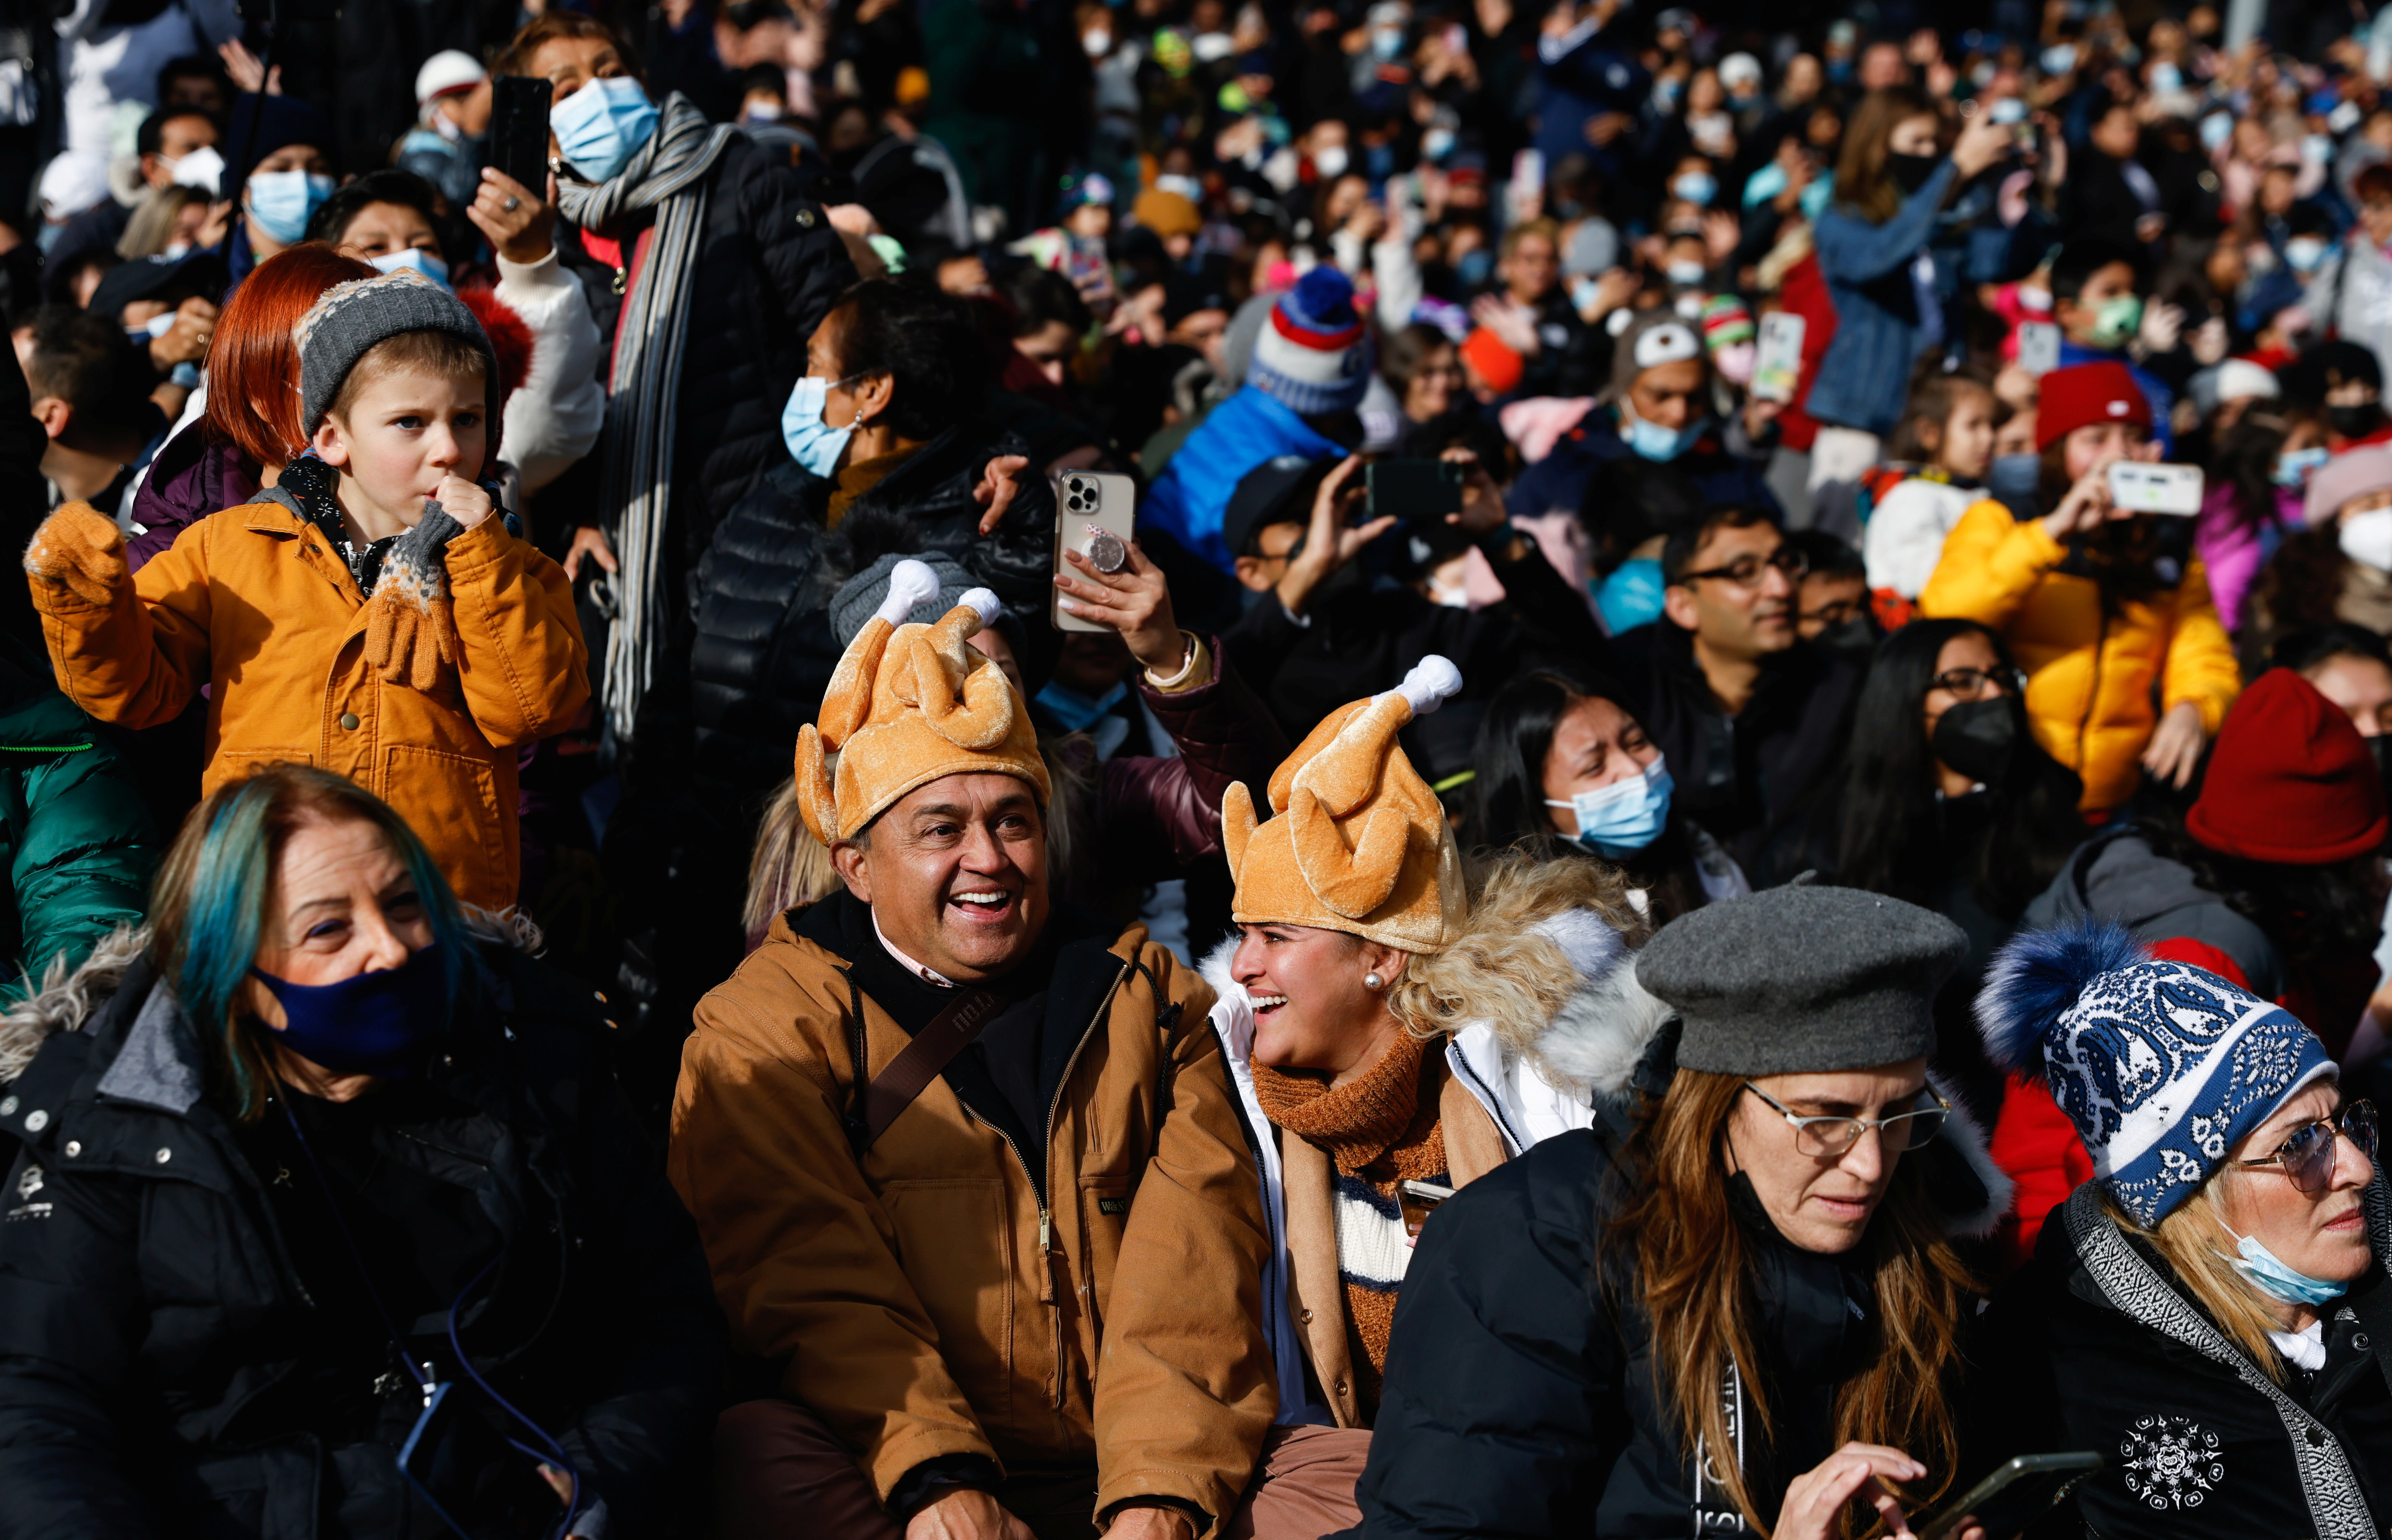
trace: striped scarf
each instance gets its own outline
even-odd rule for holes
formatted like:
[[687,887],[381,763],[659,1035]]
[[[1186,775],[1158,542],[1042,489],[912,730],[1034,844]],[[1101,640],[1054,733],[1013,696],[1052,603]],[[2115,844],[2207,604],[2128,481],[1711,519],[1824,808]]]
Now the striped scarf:
[[602,506],[613,515],[610,534],[620,565],[617,613],[608,636],[603,705],[616,739],[630,741],[640,702],[653,677],[665,613],[662,565],[676,424],[675,406],[682,362],[695,254],[704,225],[708,187],[705,175],[738,131],[713,123],[678,91],[663,102],[657,129],[615,178],[598,186],[559,182],[560,211],[579,228],[603,233],[630,213],[656,208],[652,244],[622,309],[609,383]]

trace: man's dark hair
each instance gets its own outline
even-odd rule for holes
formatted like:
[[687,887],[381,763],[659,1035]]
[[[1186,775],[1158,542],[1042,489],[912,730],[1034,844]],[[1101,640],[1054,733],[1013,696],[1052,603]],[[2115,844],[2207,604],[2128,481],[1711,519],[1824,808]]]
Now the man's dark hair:
[[339,245],[348,226],[366,207],[379,202],[405,206],[416,211],[436,230],[439,226],[436,194],[430,183],[416,174],[397,168],[383,168],[362,175],[336,189],[309,220],[306,238]]
[[1676,524],[1668,534],[1660,558],[1666,584],[1679,586],[1692,568],[1696,553],[1715,531],[1776,524],[1776,518],[1766,509],[1748,504],[1728,504],[1710,508]]
[[1007,281],[1005,293],[1016,311],[1015,337],[1030,336],[1054,322],[1062,322],[1076,335],[1086,333],[1093,319],[1090,310],[1073,284],[1061,274],[1048,269],[1029,265]]
[[1836,577],[1865,577],[1866,567],[1860,552],[1849,543],[1831,532],[1816,529],[1788,532],[1786,541],[1803,552],[1807,560],[1808,575]]
[[787,97],[786,76],[781,67],[760,62],[748,68],[739,74],[739,87],[743,97],[748,94],[760,92],[768,94],[786,104]]
[[2268,666],[2304,672],[2339,656],[2353,656],[2375,662],[2392,670],[2392,650],[2384,637],[2371,629],[2346,622],[2335,623],[2293,631],[2275,641],[2268,655]]
[[2140,249],[2125,242],[2096,238],[2070,241],[2062,247],[2050,270],[2050,291],[2055,300],[2076,300],[2094,273],[2114,263],[2125,263],[2133,270],[2138,290],[2149,281],[2148,261]]
[[234,94],[228,74],[219,58],[208,54],[192,54],[173,58],[160,67],[156,79],[155,99],[163,102],[172,96],[175,83],[184,79],[206,80],[217,87],[228,104]]
[[187,117],[202,119],[215,126],[215,118],[211,114],[194,106],[165,107],[154,111],[143,120],[136,131],[136,152],[144,155],[160,153],[163,126],[169,122]]
[[930,440],[975,409],[983,399],[989,382],[989,361],[966,302],[926,285],[884,278],[864,279],[845,291],[832,308],[846,315],[838,368],[842,377],[883,373],[892,376],[892,397],[884,421],[890,429],[906,439]]
[[142,428],[148,384],[121,327],[71,305],[46,305],[33,312],[24,324],[32,333],[24,370],[32,400],[52,396],[68,404],[79,421],[78,437]]

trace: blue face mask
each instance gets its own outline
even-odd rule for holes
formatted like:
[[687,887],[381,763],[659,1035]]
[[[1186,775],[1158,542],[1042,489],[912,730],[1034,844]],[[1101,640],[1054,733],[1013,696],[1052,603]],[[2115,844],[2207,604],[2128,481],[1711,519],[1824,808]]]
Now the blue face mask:
[[287,1024],[274,1038],[293,1053],[336,1073],[405,1077],[416,1073],[448,1016],[448,979],[436,944],[417,951],[397,967],[362,974],[325,986],[301,985],[251,968],[251,973],[279,1002]]
[[1718,185],[1715,177],[1705,172],[1688,172],[1678,176],[1671,182],[1671,192],[1678,198],[1698,205],[1709,206],[1717,195]]
[[444,289],[450,289],[449,268],[444,260],[421,250],[410,247],[367,259],[371,266],[385,274],[408,267],[421,273]]
[[1094,698],[1050,680],[1036,695],[1037,704],[1046,709],[1067,733],[1087,731],[1127,695],[1126,682],[1117,682],[1101,695]]
[[2213,153],[2222,149],[2231,138],[2234,127],[2234,119],[2229,112],[2217,111],[2204,117],[2198,126],[2199,137],[2204,149]]
[[592,80],[551,109],[550,123],[564,159],[588,181],[602,184],[615,178],[629,160],[655,135],[659,119],[658,110],[648,101],[638,81],[628,75]]
[[1654,462],[1668,463],[1679,458],[1698,440],[1703,425],[1700,420],[1689,421],[1684,429],[1672,430],[1641,419],[1623,402],[1619,412],[1628,445],[1640,457]]
[[1658,619],[1663,612],[1664,577],[1660,562],[1653,559],[1632,559],[1622,563],[1599,586],[1594,598],[1608,632],[1614,636]]
[[2271,479],[2278,487],[2292,490],[2303,488],[2311,473],[2327,463],[2331,453],[2321,446],[2281,453],[2275,459]]
[[1566,801],[1546,799],[1546,806],[1570,808],[1578,822],[1578,842],[1609,860],[1623,860],[1649,847],[1661,835],[1668,820],[1673,787],[1664,758],[1658,756],[1637,776],[1591,791],[1578,793]]
[[833,476],[857,424],[833,429],[822,420],[828,388],[848,381],[833,382],[808,375],[798,382],[784,410],[781,423],[785,445],[795,460],[812,474],[826,480]]
[[1490,249],[1481,246],[1464,253],[1456,265],[1456,279],[1466,289],[1476,289],[1483,285],[1491,274],[1494,261],[1494,253]]
[[304,240],[310,217],[332,194],[335,185],[330,176],[294,170],[254,175],[248,178],[249,214],[266,237],[283,247]]
[[2262,1293],[2285,1303],[2320,1306],[2347,1293],[2348,1284],[2314,1278],[2291,1268],[2255,1237],[2236,1236],[2242,1260],[2228,1260],[2234,1270]]

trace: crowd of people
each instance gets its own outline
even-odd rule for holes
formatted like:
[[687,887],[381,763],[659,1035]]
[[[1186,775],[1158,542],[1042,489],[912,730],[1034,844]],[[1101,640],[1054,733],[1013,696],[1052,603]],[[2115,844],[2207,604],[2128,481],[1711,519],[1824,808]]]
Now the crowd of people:
[[0,31],[0,511],[26,576],[0,589],[0,1534],[1115,1540],[1540,1535],[2367,1536],[2392,1525],[2392,1215],[2372,1095],[2392,1081],[2392,10],[2053,3],[1908,19],[1641,9],[1623,0],[689,0],[447,6],[78,0]]

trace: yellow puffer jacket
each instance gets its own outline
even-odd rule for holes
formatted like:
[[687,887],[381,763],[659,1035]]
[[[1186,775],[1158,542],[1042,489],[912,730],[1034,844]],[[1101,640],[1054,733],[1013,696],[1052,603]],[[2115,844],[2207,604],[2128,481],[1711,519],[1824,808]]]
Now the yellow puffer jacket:
[[2038,742],[2085,781],[2082,807],[2088,811],[2118,807],[2139,784],[2139,759],[2164,711],[2186,701],[2199,706],[2204,730],[2214,735],[2240,688],[2240,673],[2199,560],[2191,560],[2179,585],[2150,601],[2128,602],[2106,616],[2096,582],[2057,571],[2066,550],[2037,521],[2020,522],[1998,501],[1985,498],[1970,509],[1952,531],[1918,606],[1925,616],[1974,619],[2001,632],[2029,679],[2024,702]]

